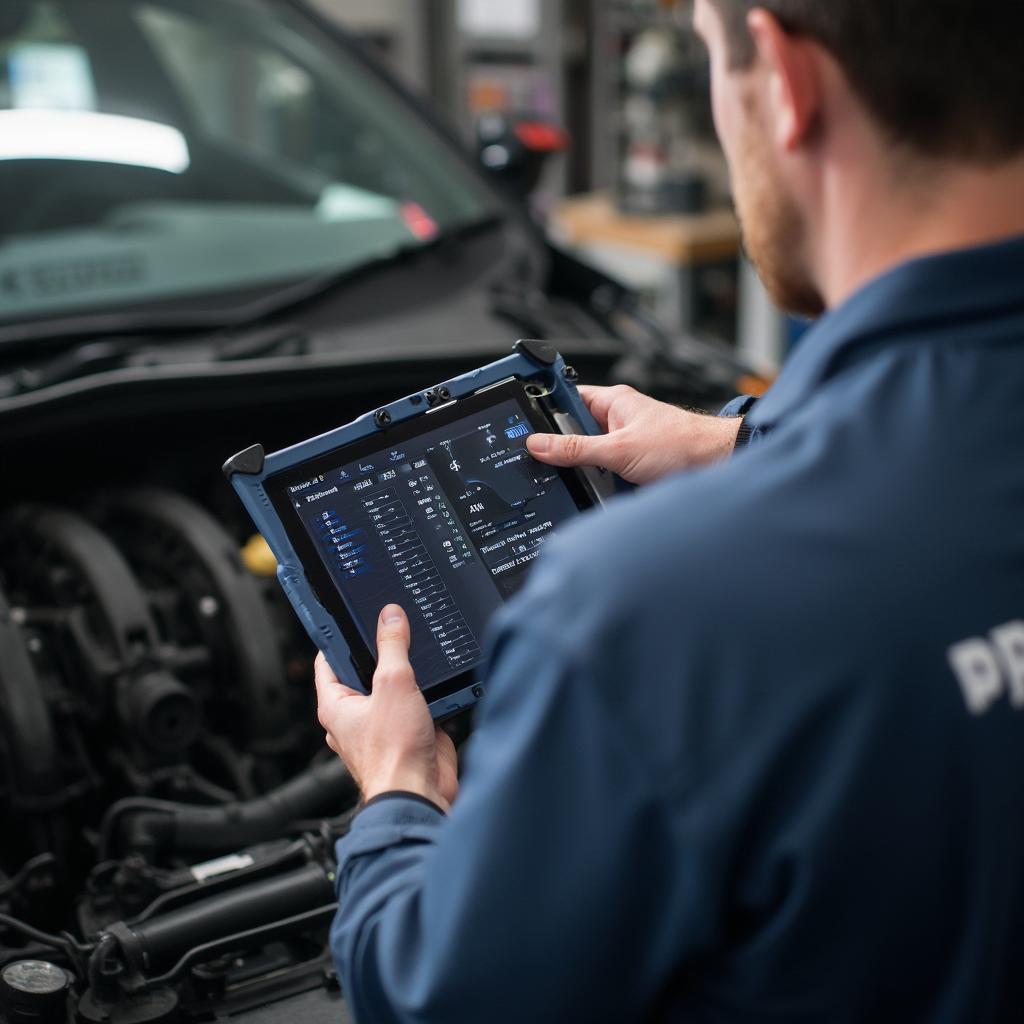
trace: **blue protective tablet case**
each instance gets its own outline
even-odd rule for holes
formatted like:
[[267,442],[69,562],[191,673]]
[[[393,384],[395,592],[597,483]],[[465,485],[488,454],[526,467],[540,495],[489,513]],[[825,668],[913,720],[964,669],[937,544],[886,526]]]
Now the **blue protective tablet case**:
[[[351,683],[350,648],[334,618],[317,599],[265,485],[267,480],[320,456],[382,432],[393,425],[419,417],[432,410],[514,377],[542,392],[558,428],[565,433],[600,433],[599,428],[581,399],[575,386],[576,374],[551,345],[535,341],[517,341],[514,354],[482,368],[404,398],[366,414],[351,423],[268,456],[260,444],[247,449],[225,462],[224,471],[278,561],[277,579],[313,642],[322,651],[336,674]],[[478,682],[429,705],[434,718],[445,718],[475,703],[483,693],[483,686]],[[588,471],[583,474],[589,492],[598,503],[629,486],[611,475]]]

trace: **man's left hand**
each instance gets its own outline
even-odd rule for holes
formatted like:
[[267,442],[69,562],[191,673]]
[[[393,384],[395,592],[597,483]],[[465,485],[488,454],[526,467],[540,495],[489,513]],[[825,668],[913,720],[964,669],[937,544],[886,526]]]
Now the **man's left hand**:
[[456,752],[451,738],[434,724],[425,700],[417,685],[409,659],[410,627],[404,611],[397,605],[386,606],[380,615],[377,634],[378,663],[370,696],[366,696],[340,683],[321,653],[315,664],[319,722],[327,732],[327,745],[342,758],[360,787],[365,801],[386,792],[400,791],[418,794],[448,811],[458,792]]

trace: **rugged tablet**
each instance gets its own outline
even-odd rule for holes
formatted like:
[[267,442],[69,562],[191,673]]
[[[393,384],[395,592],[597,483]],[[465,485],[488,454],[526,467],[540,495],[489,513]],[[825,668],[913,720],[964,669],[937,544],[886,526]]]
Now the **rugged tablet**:
[[597,432],[597,427],[576,392],[574,373],[549,344],[519,341],[512,356],[368,414],[346,426],[269,456],[258,445],[230,459],[223,469],[279,561],[278,578],[308,632],[341,679],[369,691],[375,664],[375,631],[379,612],[388,602],[401,604],[409,616],[412,633],[410,655],[417,679],[435,718],[445,717],[477,702],[486,684],[480,677],[483,631],[494,610],[518,588],[544,540],[562,522],[626,486],[609,474],[552,469],[530,458],[524,440],[531,432]]

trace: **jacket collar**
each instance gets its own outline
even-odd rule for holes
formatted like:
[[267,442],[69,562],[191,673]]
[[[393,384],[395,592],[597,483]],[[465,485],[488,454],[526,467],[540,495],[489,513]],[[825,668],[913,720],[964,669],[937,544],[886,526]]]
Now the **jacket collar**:
[[914,259],[874,279],[840,306],[823,316],[807,333],[770,390],[757,403],[747,418],[752,426],[763,428],[776,424],[805,403],[813,392],[837,371],[851,348],[868,342],[897,344],[901,337],[916,336],[938,322],[975,319],[1005,311],[1024,313],[1024,235],[991,245]]

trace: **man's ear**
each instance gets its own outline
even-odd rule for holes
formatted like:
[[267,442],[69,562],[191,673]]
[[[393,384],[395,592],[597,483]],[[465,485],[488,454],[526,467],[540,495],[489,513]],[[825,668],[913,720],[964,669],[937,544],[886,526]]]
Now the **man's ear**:
[[822,105],[822,87],[816,56],[816,44],[808,38],[787,33],[773,15],[761,8],[756,8],[748,14],[747,25],[756,47],[758,60],[765,72],[768,85],[765,108],[771,116],[776,143],[783,151],[792,152],[804,145],[815,129]]

